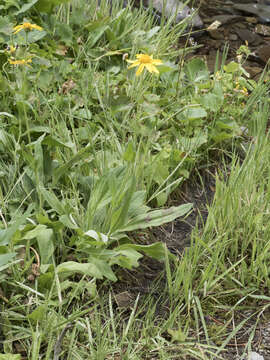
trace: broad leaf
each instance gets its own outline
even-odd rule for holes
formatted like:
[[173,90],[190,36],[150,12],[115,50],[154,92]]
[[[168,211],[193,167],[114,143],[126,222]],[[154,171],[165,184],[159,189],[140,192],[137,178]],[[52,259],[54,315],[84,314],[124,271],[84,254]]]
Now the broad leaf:
[[36,3],[37,3],[38,0],[34,0],[30,1],[30,2],[23,5],[18,11],[14,13],[14,15],[18,15],[23,13],[27,11]]
[[5,254],[1,254],[0,257],[0,271],[4,270],[5,269],[9,266],[10,261],[16,256],[16,253],[9,253]]
[[125,244],[120,246],[115,249],[115,251],[120,251],[134,249],[134,250],[142,252],[149,256],[158,260],[161,261],[165,260],[165,247],[166,245],[160,242],[158,242],[153,244],[147,245],[127,244]]
[[53,234],[53,230],[44,225],[38,224],[34,229],[29,231],[24,235],[23,239],[29,240],[32,239],[37,239],[38,244],[41,257],[41,262],[42,264],[46,264],[51,263],[51,258],[54,252]]
[[37,10],[42,11],[40,12],[45,12],[49,13],[52,12],[53,8],[58,5],[60,5],[64,3],[71,1],[69,0],[38,0],[37,4],[36,5]]
[[64,274],[62,273],[69,274],[79,273],[81,274],[90,276],[99,279],[103,279],[103,277],[105,277],[109,279],[109,280],[116,281],[117,279],[107,262],[97,259],[91,259],[91,262],[85,263],[80,263],[72,261],[65,262],[57,266],[57,270],[58,274]]
[[188,203],[187,204],[181,205],[177,207],[173,207],[166,209],[159,210],[155,210],[151,211],[146,214],[139,215],[133,219],[125,226],[116,232],[124,232],[147,228],[154,226],[159,226],[168,222],[175,220],[175,219],[188,213],[194,204]]
[[0,360],[21,360],[21,355],[19,354],[12,354],[8,353],[10,354],[0,354]]

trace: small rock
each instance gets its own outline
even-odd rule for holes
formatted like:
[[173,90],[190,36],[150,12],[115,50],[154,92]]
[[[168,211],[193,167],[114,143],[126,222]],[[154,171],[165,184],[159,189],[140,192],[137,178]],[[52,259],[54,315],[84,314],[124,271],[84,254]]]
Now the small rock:
[[246,29],[239,29],[236,31],[241,40],[246,41],[250,44],[254,44],[253,43],[257,44],[262,42],[262,40],[260,36],[259,35],[252,32]]
[[255,15],[259,17],[259,21],[263,22],[264,23],[269,23],[270,21],[270,10],[269,5],[267,5],[261,2],[262,3],[255,3],[249,2],[251,3],[243,4],[238,4],[240,3],[233,4],[233,8],[242,12]]
[[152,8],[161,14],[163,13],[168,19],[171,15],[175,17],[175,22],[176,24],[184,20],[184,19],[188,19],[192,26],[196,28],[200,28],[204,25],[200,17],[197,13],[197,12],[190,8],[186,5],[184,3],[180,2],[177,0],[166,0],[165,2],[162,0],[145,0],[147,1],[143,1],[149,6],[153,6],[154,7]]
[[251,66],[244,66],[245,70],[250,74],[250,78],[252,79],[257,75],[261,73],[263,69],[259,67]]
[[255,352],[251,352],[249,355],[247,360],[264,360],[264,357],[259,354]]
[[131,307],[134,302],[134,300],[132,296],[128,291],[124,291],[124,292],[119,293],[115,295],[115,299],[118,307],[121,308],[127,308]]
[[257,53],[259,57],[263,62],[267,63],[270,58],[270,45],[265,45],[261,47],[257,50]]
[[255,29],[255,32],[264,36],[270,36],[270,27],[265,25],[259,24],[258,24]]
[[248,23],[257,24],[258,20],[254,17],[246,17],[245,19]]
[[213,22],[208,26],[206,30],[207,30],[209,31],[218,29],[220,27],[221,23],[221,22],[216,20]]
[[224,24],[228,24],[238,21],[242,19],[242,16],[236,15],[218,15],[214,17],[212,21],[217,21],[224,25]]
[[224,39],[224,34],[220,31],[216,29],[214,30],[208,30],[208,32],[211,37],[216,40],[220,40]]
[[229,36],[229,40],[234,41],[238,40],[238,38],[236,34],[230,34]]

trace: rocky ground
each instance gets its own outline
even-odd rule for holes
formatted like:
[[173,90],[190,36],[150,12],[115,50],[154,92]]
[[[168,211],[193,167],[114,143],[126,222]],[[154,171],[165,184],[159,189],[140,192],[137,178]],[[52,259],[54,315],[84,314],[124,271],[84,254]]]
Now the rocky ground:
[[249,44],[248,45],[252,53],[245,64],[245,68],[249,73],[251,79],[258,80],[270,57],[270,4],[269,0],[234,0],[233,1],[227,0],[194,0],[194,7],[198,9],[198,12],[204,24],[204,28],[209,29],[203,32],[201,36],[195,37],[195,41],[202,47],[195,51],[195,55],[203,56],[206,60],[210,70],[214,70],[217,50],[222,53],[226,44],[229,45],[228,60],[235,60],[237,51],[241,45]]

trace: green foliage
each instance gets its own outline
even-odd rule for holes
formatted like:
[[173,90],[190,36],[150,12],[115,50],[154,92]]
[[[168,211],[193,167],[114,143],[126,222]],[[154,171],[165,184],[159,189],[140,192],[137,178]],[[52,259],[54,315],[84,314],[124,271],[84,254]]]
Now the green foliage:
[[[242,65],[250,50],[242,46],[237,53],[240,57],[211,74],[203,60],[193,59],[180,66],[177,61],[185,49],[178,49],[178,38],[185,28],[185,24],[157,26],[150,12],[140,9],[121,8],[115,3],[111,17],[105,0],[98,8],[95,1],[35,0],[0,0],[0,104],[0,300],[5,306],[0,316],[3,359],[64,357],[74,359],[118,357],[118,351],[129,359],[146,358],[152,350],[159,359],[169,359],[174,350],[170,342],[180,343],[176,356],[217,359],[220,351],[209,340],[212,334],[204,315],[208,308],[215,313],[234,297],[240,302],[249,297],[253,301],[270,300],[259,288],[269,289],[268,254],[268,168],[269,148],[263,140],[262,118],[266,124],[268,84],[257,84],[249,79]],[[234,162],[230,181],[217,181],[217,193],[204,229],[194,229],[191,248],[186,250],[179,259],[170,253],[163,242],[148,243],[137,230],[148,230],[184,217],[194,210],[191,203],[175,205],[174,194],[195,169],[207,166],[223,152],[228,153],[232,148],[246,152],[246,132],[255,141],[243,168]],[[106,307],[102,306],[104,283],[114,282],[136,267],[140,269],[143,255],[165,263],[167,282],[154,294],[164,298],[165,317],[159,320],[159,310],[147,299],[147,308],[138,307],[139,295],[132,305],[130,316],[123,321],[115,311],[111,296],[105,294]],[[157,76],[146,71],[136,78],[134,69],[127,70],[126,59],[134,59],[137,53],[152,54],[163,61]],[[43,29],[24,29],[13,35],[14,26],[24,23],[36,24]],[[195,328],[200,335],[203,328],[204,338],[193,340],[188,328]],[[215,342],[225,347],[226,339],[217,338]],[[59,337],[62,342],[60,351],[54,343]],[[235,335],[241,324],[229,336]],[[63,340],[67,331],[68,341]]]
[[36,9],[39,11],[43,12],[50,13],[53,11],[54,7],[68,2],[71,0],[37,0],[36,3]]

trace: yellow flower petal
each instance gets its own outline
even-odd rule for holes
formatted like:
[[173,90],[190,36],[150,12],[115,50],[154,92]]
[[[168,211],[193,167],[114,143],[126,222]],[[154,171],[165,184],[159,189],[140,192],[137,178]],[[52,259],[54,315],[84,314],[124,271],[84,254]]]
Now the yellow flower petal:
[[43,29],[43,28],[35,24],[33,24],[32,27],[33,28],[39,31],[42,31]]
[[155,65],[160,65],[164,63],[160,60],[158,59],[153,59],[152,64]]
[[127,68],[129,69],[140,65],[140,62],[138,61],[134,61],[134,63]]
[[136,71],[136,76],[140,75],[145,67],[150,73],[154,73],[153,72],[158,74],[159,72],[156,66],[160,65],[163,63],[162,60],[158,59],[153,59],[153,57],[152,55],[142,54],[136,54],[136,56],[137,60],[128,60],[126,61],[130,63],[133,64],[129,66],[128,69],[138,66],[137,73]]
[[13,30],[15,30],[15,31],[24,27],[22,25],[18,25],[14,27]]
[[32,62],[32,59],[28,59],[14,60],[11,58],[12,59],[8,59],[9,63],[13,65],[25,65],[30,66],[27,64]]
[[153,72],[153,66],[150,64],[145,64],[146,69],[151,73]]
[[145,66],[145,64],[140,64],[136,73],[136,76],[139,76],[142,72]]
[[28,23],[30,22],[26,22],[20,25],[15,26],[13,29],[13,34],[16,34],[22,30],[27,30],[31,31],[31,30],[35,29],[39,31],[42,31],[43,30],[42,27],[38,26],[39,25]]
[[159,72],[157,68],[155,68],[157,67],[152,64],[150,64],[151,70],[152,71],[148,70],[151,72],[155,72],[153,73],[159,74]]

